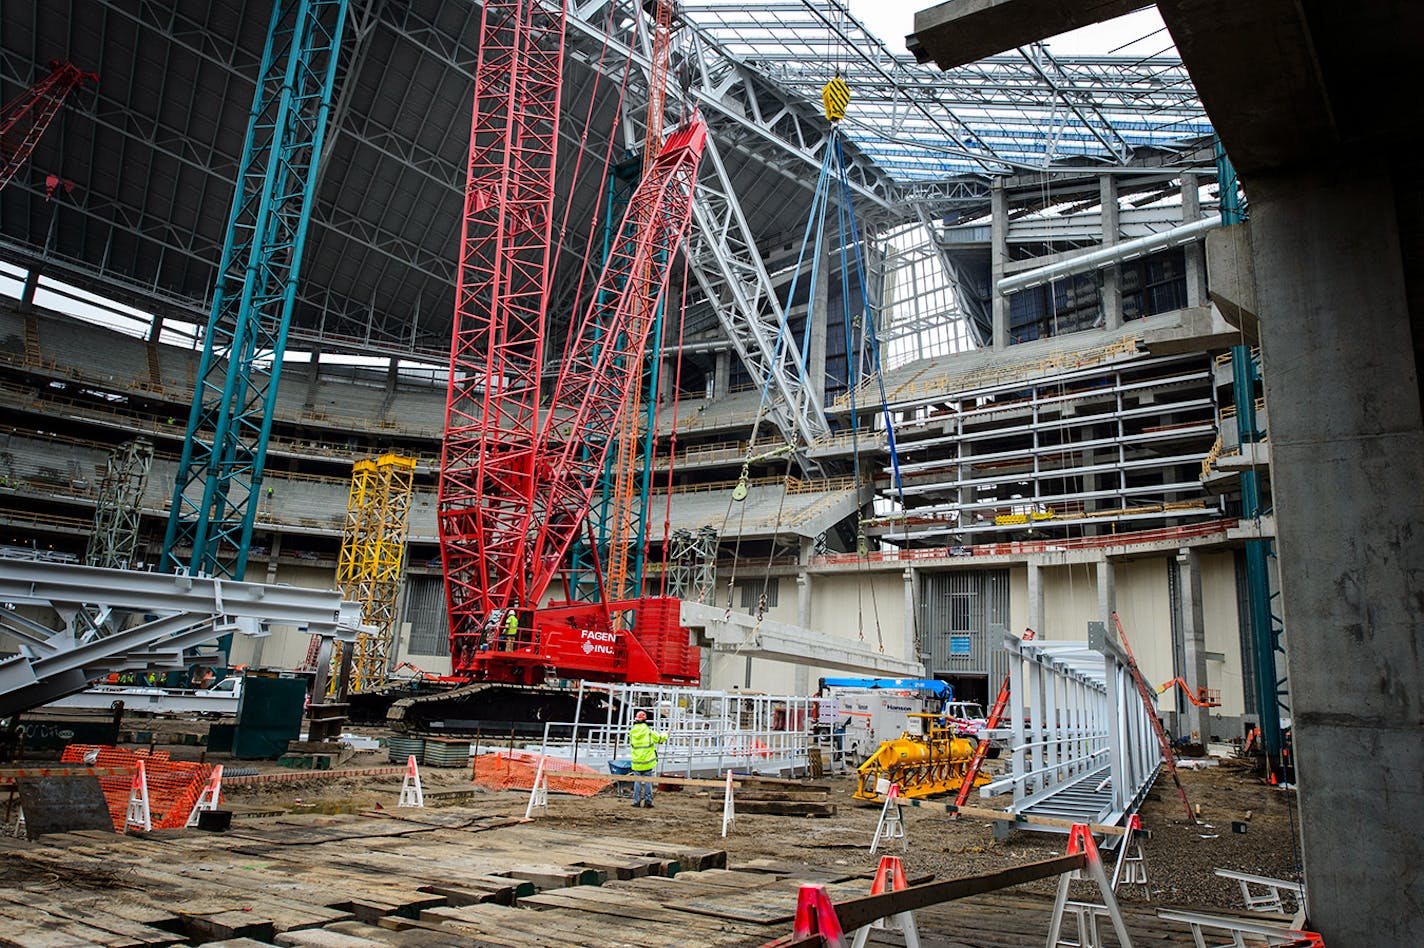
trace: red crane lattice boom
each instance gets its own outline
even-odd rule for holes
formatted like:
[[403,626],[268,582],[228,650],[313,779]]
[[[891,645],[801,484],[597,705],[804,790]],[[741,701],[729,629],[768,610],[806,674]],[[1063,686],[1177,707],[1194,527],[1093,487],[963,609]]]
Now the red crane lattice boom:
[[[612,447],[622,413],[641,380],[641,356],[678,247],[690,222],[692,193],[706,137],[705,124],[698,119],[673,134],[632,196],[618,239],[592,294],[592,301],[564,357],[539,439],[535,498],[523,528],[527,605],[537,604],[552,582],[573,541],[583,529],[596,482]],[[655,598],[621,602],[554,606],[527,614],[516,640],[508,641],[474,627],[452,635],[452,664],[457,674],[536,683],[551,668],[560,674],[630,681],[695,681],[698,663],[680,626],[677,600]],[[615,626],[609,615],[627,610],[641,617]]]
[[494,610],[527,601],[523,527],[535,495],[536,439],[539,428],[539,380],[549,293],[550,245],[562,63],[563,12],[560,3],[547,0],[486,0],[483,6],[464,211],[464,225],[452,342],[438,514],[450,626],[455,631],[479,629]]
[[5,104],[0,113],[0,189],[4,188],[30,156],[35,146],[71,92],[87,81],[98,82],[98,74],[83,71],[71,63],[53,59],[49,64],[52,72]]

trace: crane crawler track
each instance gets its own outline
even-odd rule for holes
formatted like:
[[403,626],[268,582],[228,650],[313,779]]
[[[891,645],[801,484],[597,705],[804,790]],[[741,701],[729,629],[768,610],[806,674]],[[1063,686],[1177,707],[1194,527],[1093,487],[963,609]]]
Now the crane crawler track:
[[[578,690],[572,687],[547,685],[533,686],[503,683],[483,682],[459,686],[449,690],[403,698],[393,703],[387,713],[387,726],[402,733],[441,736],[487,736],[492,740],[512,736],[526,739],[544,737],[545,722],[564,724],[573,721],[578,707]],[[585,691],[580,718],[584,721],[597,721],[606,716],[609,698],[602,693]],[[571,727],[550,728],[550,736],[563,739],[571,737]]]

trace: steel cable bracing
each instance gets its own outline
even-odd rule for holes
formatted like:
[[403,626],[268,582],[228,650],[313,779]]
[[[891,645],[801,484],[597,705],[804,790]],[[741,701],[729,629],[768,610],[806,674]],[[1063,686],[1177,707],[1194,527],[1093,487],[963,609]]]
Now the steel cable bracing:
[[438,515],[453,655],[466,654],[454,644],[459,636],[477,634],[495,610],[527,601],[524,524],[537,484],[535,440],[539,430],[539,387],[550,279],[550,253],[562,66],[563,12],[559,4],[536,0],[488,0],[482,11],[480,49],[476,72],[459,275],[451,343],[450,372],[439,492]]
[[[639,422],[640,397],[635,383],[618,423],[616,452],[613,466],[611,514],[608,530],[607,596],[616,599],[641,593],[643,557],[637,555],[631,585],[629,563],[636,516],[640,543],[646,536],[646,491],[651,475],[650,464],[644,464],[644,476],[637,500],[642,502],[635,514],[634,479],[637,458],[641,453]],[[654,0],[655,15],[642,174],[647,176],[656,161],[661,145],[665,107],[666,85],[671,43],[672,0]],[[655,287],[651,279],[653,262],[647,261],[642,271],[631,275],[636,284],[633,290],[648,295],[660,295],[664,287]],[[653,389],[657,387],[662,330],[660,314],[655,311]],[[637,381],[642,375],[643,350],[632,353],[628,370]],[[634,224],[639,229],[649,225],[649,221],[639,221]],[[655,437],[655,426],[650,424],[649,437]],[[656,403],[656,390],[651,401]]]
[[[637,176],[623,171],[626,163],[613,167],[612,160],[616,137],[611,132],[603,155],[596,201],[590,215],[584,254],[585,264],[578,268],[578,278],[573,296],[575,313],[581,311],[585,284],[593,260],[598,259],[600,268],[607,259],[611,243],[632,190],[637,185]],[[596,601],[604,594],[602,575],[607,563],[609,511],[612,500],[612,459],[605,463],[599,494],[589,511],[590,527],[586,536],[577,539],[571,551],[568,575],[569,597]],[[576,187],[597,96],[597,85],[605,75],[615,8],[610,5],[594,74],[594,89],[590,92],[587,112],[570,187]],[[617,102],[611,112],[615,117],[623,111],[629,78],[632,74],[632,49],[627,47],[619,74]],[[579,319],[570,317],[563,352],[571,348],[579,329]],[[560,234],[565,233],[573,203],[571,199],[566,205]],[[553,269],[557,270],[563,243],[561,239],[555,250]],[[595,259],[594,240],[600,233],[603,237],[599,256]],[[633,19],[633,28],[636,35],[641,25],[641,19]],[[604,217],[603,226],[599,226],[600,215]]]
[[[162,562],[167,569],[242,579],[261,489],[272,417],[317,179],[314,159],[322,150],[347,7],[347,0],[285,0],[274,7],[242,157],[239,178],[218,277],[164,541]],[[257,370],[258,360],[270,360],[266,373]]]
[[[672,396],[672,417],[668,440],[668,468],[666,486],[662,551],[662,566],[659,595],[667,595],[667,580],[669,565],[669,552],[671,544],[671,517],[673,486],[673,473],[675,468],[677,444],[677,431],[683,364],[682,354],[687,304],[687,289],[689,273],[689,261],[684,253],[680,287],[678,341]],[[651,481],[651,465],[649,477]]]

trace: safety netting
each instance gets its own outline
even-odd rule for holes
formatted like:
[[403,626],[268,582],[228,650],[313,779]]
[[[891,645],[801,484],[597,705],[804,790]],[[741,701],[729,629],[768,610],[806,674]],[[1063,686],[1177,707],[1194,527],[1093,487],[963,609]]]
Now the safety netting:
[[[107,768],[127,768],[135,772],[139,760],[144,761],[152,828],[178,828],[184,825],[211,775],[212,765],[194,762],[172,761],[167,751],[126,750],[104,745],[70,744],[62,752],[61,761]],[[133,788],[133,775],[100,775],[98,778],[117,832],[124,832],[130,794]]]
[[[542,755],[520,751],[500,751],[476,756],[473,760],[473,779],[476,784],[490,790],[532,790],[538,771]],[[555,757],[544,757],[548,791],[584,796],[591,796],[611,785],[611,781],[592,768]],[[588,777],[549,776],[550,773],[561,774],[570,772],[587,773]]]

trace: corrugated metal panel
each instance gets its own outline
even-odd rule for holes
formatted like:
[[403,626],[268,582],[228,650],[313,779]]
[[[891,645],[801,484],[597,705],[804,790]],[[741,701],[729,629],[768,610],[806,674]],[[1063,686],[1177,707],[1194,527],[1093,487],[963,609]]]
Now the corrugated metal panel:
[[987,674],[990,670],[990,653],[999,647],[989,634],[990,626],[1008,624],[1009,572],[1005,570],[960,570],[922,574],[920,627],[929,650],[930,674]]
[[449,655],[449,632],[443,579],[439,577],[419,576],[408,576],[405,594],[405,608],[404,621],[411,624],[409,651],[411,655],[444,656]]

